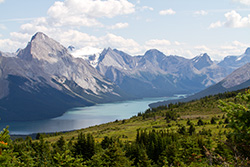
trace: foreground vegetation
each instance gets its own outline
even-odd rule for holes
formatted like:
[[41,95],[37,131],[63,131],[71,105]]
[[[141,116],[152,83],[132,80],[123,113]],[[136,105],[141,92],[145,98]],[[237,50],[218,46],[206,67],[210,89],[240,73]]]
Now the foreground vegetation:
[[250,156],[250,90],[247,90],[240,93],[232,92],[206,97],[199,100],[187,103],[169,104],[169,105],[147,110],[143,113],[138,113],[138,115],[126,120],[117,120],[113,122],[67,133],[57,133],[48,135],[42,134],[37,134],[37,140],[33,140],[29,137],[11,140],[7,128],[2,131],[0,135],[0,166],[70,166],[91,166],[95,167],[104,166],[136,166],[140,167],[177,166],[250,166],[249,160]]

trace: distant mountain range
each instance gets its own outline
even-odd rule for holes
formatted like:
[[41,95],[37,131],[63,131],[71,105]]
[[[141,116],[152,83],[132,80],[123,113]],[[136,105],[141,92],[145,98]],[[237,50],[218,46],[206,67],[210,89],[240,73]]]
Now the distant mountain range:
[[121,51],[109,48],[103,50],[103,52],[99,55],[90,56],[88,60],[90,64],[98,70],[103,75],[126,92],[131,95],[138,98],[148,97],[171,96],[174,94],[183,93],[188,93],[197,92],[223,79],[226,75],[226,70],[213,62],[207,54],[203,54],[192,59],[188,59],[177,56],[167,56],[157,50],[153,49],[148,51],[142,56],[131,56]]
[[[242,56],[229,56],[219,63],[213,62],[206,53],[198,56],[192,59],[188,59],[178,56],[171,55],[167,56],[155,49],[149,50],[143,55],[139,56],[132,56],[118,50],[109,48],[102,51],[101,53],[92,55],[84,55],[79,51],[75,57],[70,54],[74,49],[74,45],[66,48],[54,40],[39,31],[33,36],[31,40],[24,49],[20,49],[15,53],[6,53],[0,52],[0,118],[4,121],[16,121],[44,119],[59,116],[72,107],[93,105],[99,103],[114,102],[114,101],[138,98],[150,97],[171,96],[175,94],[186,94],[198,92],[224,79],[232,71],[250,61],[250,47]],[[237,86],[239,77],[223,83],[225,87],[232,84]],[[93,50],[92,47],[87,50]]]
[[102,53],[83,58],[86,60],[103,75],[115,84],[119,86],[122,90],[137,98],[150,97],[169,96],[180,93],[193,93],[198,92],[206,88],[219,82],[232,72],[233,70],[238,68],[250,61],[250,48],[247,49],[245,53],[239,56],[231,56],[225,57],[225,59],[218,63],[211,60],[211,58],[205,53],[198,56],[192,59],[188,59],[178,56],[171,55],[167,56],[155,49],[149,50],[142,56],[132,56],[115,49],[107,48],[109,49],[104,49]]
[[183,99],[166,101],[159,102],[151,104],[150,105],[151,108],[169,104],[169,103],[186,102],[193,100],[199,99],[206,96],[210,95],[214,95],[220,93],[228,92],[246,88],[250,87],[250,63],[248,63],[241,67],[239,68],[234,71],[224,79],[218,83],[207,88],[206,89],[194,94],[194,95],[188,97]]

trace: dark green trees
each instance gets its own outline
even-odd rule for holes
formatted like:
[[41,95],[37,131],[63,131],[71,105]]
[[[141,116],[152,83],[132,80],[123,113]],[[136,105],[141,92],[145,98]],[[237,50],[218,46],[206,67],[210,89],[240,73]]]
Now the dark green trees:
[[80,133],[78,136],[77,140],[73,147],[74,147],[73,152],[76,157],[78,156],[84,159],[90,159],[95,153],[95,142],[93,136],[90,134],[84,135],[86,134]]
[[227,117],[229,120],[229,124],[228,124],[232,129],[232,131],[228,134],[228,138],[227,142],[234,152],[239,157],[243,157],[249,159],[250,157],[250,90],[248,90],[243,94],[238,94],[236,98],[237,103],[229,102],[231,103],[226,103],[222,101],[221,102],[222,106],[221,107],[222,111],[226,112],[227,113]]

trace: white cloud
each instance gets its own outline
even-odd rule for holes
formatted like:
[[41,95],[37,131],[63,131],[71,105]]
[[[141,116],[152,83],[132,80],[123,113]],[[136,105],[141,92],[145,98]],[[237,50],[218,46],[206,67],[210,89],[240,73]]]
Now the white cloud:
[[225,14],[225,16],[227,20],[224,24],[225,26],[235,28],[250,27],[250,15],[247,16],[249,17],[243,17],[238,13],[236,11],[232,10],[232,11]]
[[220,61],[221,60],[225,57],[227,56],[234,55],[239,56],[237,55],[242,55],[249,46],[250,48],[250,43],[243,43],[239,41],[231,41],[233,42],[223,44],[218,46],[212,47],[211,47],[204,45],[194,46],[194,50],[191,52],[194,53],[197,55],[198,55],[201,53],[208,53],[209,56],[214,60]]
[[0,3],[2,3],[6,0],[0,0]]
[[250,27],[250,15],[246,16],[248,17],[243,17],[238,13],[234,10],[233,10],[229,12],[224,15],[226,19],[226,21],[225,22],[219,21],[218,21],[214,23],[210,24],[209,28],[215,28],[224,26],[226,27],[235,28],[239,28]]
[[148,10],[153,11],[155,9],[153,8],[148,6],[144,6],[140,8],[141,11]]
[[17,41],[23,43],[27,42],[28,38],[29,40],[31,36],[29,34],[25,33],[11,32],[10,34],[11,38],[13,41]]
[[118,23],[112,26],[108,27],[108,29],[112,29],[112,30],[116,29],[120,29],[128,27],[130,25],[127,23]]
[[98,37],[89,35],[90,34],[83,33],[76,30],[68,30],[70,31],[59,32],[55,32],[50,36],[57,40],[65,46],[73,45],[74,46],[79,49],[87,46],[97,48],[109,48],[107,47],[115,48],[121,50],[130,54],[136,54],[140,52],[141,52],[141,46],[136,42],[132,39],[126,39],[120,36],[118,36],[114,34],[109,33],[103,36]]
[[142,51],[142,47],[135,41],[132,39],[126,39],[120,36],[117,36],[113,34],[110,33],[104,36],[99,38],[100,46],[101,44],[102,48],[108,48],[106,47],[116,48],[123,51],[128,53],[131,54],[136,54],[141,52]]
[[[31,22],[21,25],[19,32],[14,32],[10,33],[10,39],[1,39],[2,44],[4,41],[9,44],[7,48],[5,45],[0,45],[0,50],[13,52],[20,47],[24,47],[23,43],[27,44],[30,39],[32,35],[39,31],[44,33],[53,38],[61,43],[65,46],[72,45],[80,47],[90,46],[102,48],[107,47],[111,47],[122,48],[126,51],[137,51],[139,50],[134,48],[141,48],[136,42],[131,39],[125,39],[119,36],[108,34],[101,37],[92,36],[85,33],[80,32],[80,27],[106,27],[112,29],[125,28],[130,25],[127,23],[118,23],[112,26],[108,27],[100,23],[98,19],[107,18],[112,18],[116,16],[130,14],[135,12],[135,5],[131,3],[127,0],[66,0],[62,1],[57,1],[48,9],[47,13],[47,17],[34,18]],[[0,24],[0,29],[4,29],[4,26]],[[147,8],[150,10],[152,8]]]
[[145,42],[146,46],[146,47],[151,48],[160,48],[165,47],[171,45],[171,42],[169,40],[161,39],[163,40],[156,39],[152,39],[150,40]]
[[49,7],[48,13],[50,20],[51,23],[57,26],[98,26],[102,25],[95,19],[104,17],[111,18],[119,15],[123,15],[130,14],[134,12],[135,12],[135,6],[131,3],[126,0],[107,0],[103,1],[99,0],[65,0],[64,2],[56,1],[53,6]]
[[88,46],[88,47],[101,48],[107,48],[109,47],[118,49],[130,54],[136,54],[141,52],[142,48],[137,42],[132,39],[126,39],[120,36],[118,36],[114,34],[109,33],[103,36],[98,37],[89,35],[85,33],[80,32],[76,30],[68,30],[70,31],[62,32],[54,32],[54,34],[51,34],[53,38],[58,40],[59,38],[59,42],[66,46],[72,45],[79,49]]
[[146,41],[144,45],[144,50],[155,49],[156,49],[162,52],[166,55],[176,55],[183,56],[187,58],[192,58],[193,56],[193,54],[184,43],[178,42],[176,41],[172,42],[168,40],[164,39],[153,39]]
[[199,10],[201,11],[195,11],[194,14],[197,15],[202,15],[203,16],[208,14],[209,13],[203,10]]
[[179,46],[180,44],[181,46],[181,43],[177,41],[175,41],[174,44]]
[[0,46],[1,46],[0,50],[2,51],[11,52],[15,52],[18,48],[23,47],[28,43],[23,43],[9,39],[0,39]]
[[238,2],[245,5],[250,5],[250,0],[234,0],[232,1]]
[[218,48],[217,49],[218,55],[218,59],[220,60],[224,58],[225,56],[234,55],[242,55],[245,51],[250,45],[250,43],[246,44],[248,43],[243,43],[239,41],[235,41],[222,45]]
[[206,53],[211,52],[211,48],[210,50],[207,46],[203,45],[198,45],[200,46],[196,46],[193,48],[197,51],[199,52],[197,53]]
[[223,23],[220,21],[216,21],[218,22],[212,23],[210,24],[209,29],[211,29],[221,27],[223,26]]
[[236,40],[228,44],[226,44],[222,46],[221,45],[221,49],[227,50],[229,51],[230,49],[231,53],[233,50],[233,52],[237,52],[241,54],[243,53],[244,49],[248,48],[249,46],[250,48],[250,44],[246,44]]
[[172,15],[176,14],[176,12],[170,8],[170,9],[160,11],[159,14],[162,15]]
[[[69,44],[73,39],[77,42],[81,42],[77,45],[85,44],[83,45],[95,45],[98,43],[97,40],[98,38],[74,30],[82,26],[86,26],[105,27],[96,19],[103,17],[110,18],[114,17],[118,15],[123,15],[135,12],[134,5],[126,0],[66,0],[62,2],[56,1],[48,10],[48,16],[46,17],[35,18],[31,22],[21,25],[19,32],[14,32],[10,33],[11,38],[8,40],[19,43],[27,43],[30,39],[32,35],[39,31],[45,33],[50,36],[54,38],[63,44]],[[110,27],[111,29],[122,28],[128,27],[128,23],[118,23]],[[15,45],[13,45],[12,49],[7,51],[16,50]],[[1,50],[6,50],[8,48],[0,47]],[[0,29],[4,29],[4,26],[0,24]],[[85,38],[84,40],[78,37],[78,35]]]

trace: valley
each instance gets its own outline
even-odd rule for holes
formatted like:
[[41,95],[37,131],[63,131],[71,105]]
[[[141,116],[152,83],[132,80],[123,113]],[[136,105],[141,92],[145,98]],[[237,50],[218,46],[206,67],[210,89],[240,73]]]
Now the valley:
[[[2,121],[26,121],[43,120],[57,117],[62,115],[71,108],[77,107],[92,106],[97,104],[136,99],[155,97],[168,97],[178,94],[193,94],[201,91],[207,88],[212,89],[214,84],[219,84],[227,76],[235,69],[239,68],[250,60],[249,47],[241,56],[229,56],[220,62],[215,62],[205,53],[190,59],[174,55],[167,56],[158,50],[154,49],[149,50],[143,55],[132,56],[116,49],[106,48],[98,55],[71,55],[69,50],[53,39],[41,32],[37,32],[24,49],[20,49],[15,53],[10,54],[8,53],[0,52],[0,83],[1,87],[0,94],[0,116]],[[226,83],[222,84],[220,88],[216,88],[212,91],[206,91],[213,94],[220,93],[216,90],[230,90],[231,86],[240,89],[241,84],[247,87],[250,78],[249,75],[244,75],[244,70],[237,70],[233,76],[245,76],[243,80],[228,79]],[[210,94],[199,94],[199,98]]]

